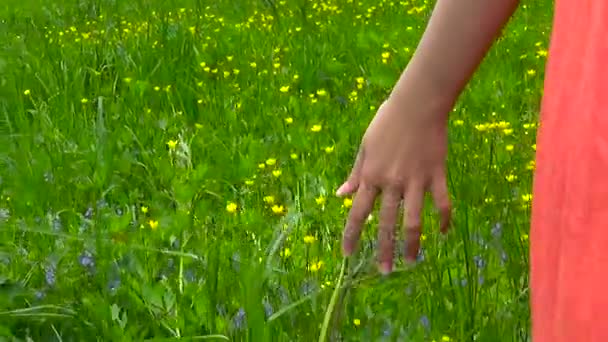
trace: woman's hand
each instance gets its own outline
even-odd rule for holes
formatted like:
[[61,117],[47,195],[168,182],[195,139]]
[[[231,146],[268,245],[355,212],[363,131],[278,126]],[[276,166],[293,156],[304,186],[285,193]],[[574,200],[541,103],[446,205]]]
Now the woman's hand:
[[446,180],[447,120],[448,106],[438,106],[431,103],[420,104],[421,101],[400,101],[389,99],[381,105],[365,133],[351,173],[347,180],[337,191],[338,196],[356,193],[346,224],[343,241],[344,254],[348,256],[352,254],[360,237],[363,226],[372,209],[377,196],[381,196],[381,207],[379,215],[378,258],[380,271],[385,274],[392,271],[394,248],[394,240],[400,206],[404,202],[404,230],[406,236],[405,251],[406,261],[415,262],[419,250],[422,222],[421,218],[425,194],[430,190],[441,216],[441,232],[446,233],[449,225],[451,209]]

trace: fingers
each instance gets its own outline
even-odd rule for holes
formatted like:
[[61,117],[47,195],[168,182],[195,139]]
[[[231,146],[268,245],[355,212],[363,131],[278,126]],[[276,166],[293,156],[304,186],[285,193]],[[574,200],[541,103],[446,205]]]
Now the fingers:
[[343,196],[351,194],[357,191],[360,181],[360,177],[363,161],[363,150],[361,147],[357,155],[350,174],[346,182],[341,185],[338,189],[336,193],[337,196]]
[[354,198],[353,202],[346,224],[343,239],[343,252],[345,256],[350,256],[354,250],[360,237],[365,221],[371,212],[378,192],[377,188],[361,183]]
[[399,209],[402,196],[401,192],[388,189],[387,190],[383,190],[381,207],[379,215],[378,239],[379,255],[378,253],[379,268],[381,273],[386,274],[392,272],[394,250],[395,230],[397,223]]
[[406,262],[415,263],[420,247],[420,240],[422,225],[422,212],[424,201],[425,190],[423,184],[411,183],[406,190],[404,198],[404,219],[405,241],[405,258]]
[[436,207],[438,210],[440,217],[440,228],[441,232],[445,234],[449,230],[451,219],[451,202],[449,197],[449,193],[446,179],[445,172],[442,168],[433,179],[430,186],[430,190]]

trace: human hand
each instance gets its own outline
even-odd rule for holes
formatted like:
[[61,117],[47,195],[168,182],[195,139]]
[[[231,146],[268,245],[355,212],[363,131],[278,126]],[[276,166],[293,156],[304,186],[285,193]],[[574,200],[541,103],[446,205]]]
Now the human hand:
[[349,213],[344,232],[343,243],[343,252],[347,256],[352,254],[358,242],[365,222],[373,208],[377,195],[381,196],[378,233],[378,259],[380,271],[386,274],[392,272],[395,234],[400,206],[403,200],[404,207],[405,259],[409,262],[415,262],[420,246],[424,198],[427,191],[431,193],[441,217],[441,232],[446,233],[449,227],[451,212],[451,206],[446,179],[447,133],[447,115],[449,108],[444,105],[436,106],[430,102],[422,104],[418,103],[424,101],[398,101],[389,99],[382,104],[365,132],[361,145],[352,170],[347,180],[337,191],[338,197],[355,193],[352,207]]

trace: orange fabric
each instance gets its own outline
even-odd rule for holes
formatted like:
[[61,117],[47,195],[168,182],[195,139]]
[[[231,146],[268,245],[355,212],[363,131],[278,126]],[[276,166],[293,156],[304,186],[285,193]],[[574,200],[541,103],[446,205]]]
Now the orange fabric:
[[535,176],[530,239],[531,266],[530,275],[533,342],[608,342],[608,0],[556,0],[553,31],[549,51],[537,144],[537,168]]

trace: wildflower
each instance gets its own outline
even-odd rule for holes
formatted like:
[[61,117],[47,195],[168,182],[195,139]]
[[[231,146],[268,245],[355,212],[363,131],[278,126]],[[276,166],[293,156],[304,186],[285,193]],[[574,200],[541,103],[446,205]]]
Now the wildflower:
[[290,156],[290,158],[294,160],[298,158],[298,155],[295,153],[291,153]]
[[514,147],[514,146],[510,144],[505,147],[506,151],[513,151]]
[[280,92],[285,93],[289,91],[290,87],[291,86],[283,86],[280,88]]
[[229,202],[226,207],[226,211],[230,213],[234,213],[236,212],[238,207],[236,203],[232,202]]
[[278,169],[277,170],[273,170],[272,173],[273,176],[278,178],[282,173],[282,171]]
[[505,178],[508,182],[512,182],[516,180],[517,178],[517,176],[513,174],[510,174],[505,177]]
[[317,90],[316,94],[319,96],[323,96],[327,95],[327,91],[323,89],[319,89],[321,90]]
[[313,132],[317,132],[321,131],[322,127],[322,126],[318,124],[311,126],[311,131]]
[[154,220],[149,220],[149,222],[148,223],[151,229],[154,230],[158,227],[158,221]]
[[353,324],[358,327],[359,325],[360,327],[361,323],[360,319],[357,319],[357,318],[353,320]]
[[306,235],[304,238],[304,242],[307,244],[311,244],[315,242],[316,240],[316,238],[314,236],[310,235]]
[[314,272],[319,271],[323,264],[324,264],[323,261],[318,261],[318,262],[310,264],[307,268],[309,271]]
[[293,123],[293,119],[292,117],[288,117],[284,119],[285,123],[287,124],[291,124]]
[[22,93],[26,96],[27,96],[31,95],[31,91],[28,89],[27,89]]
[[254,183],[254,181],[252,180],[247,179],[246,181],[245,179],[245,184],[249,186],[253,185]]
[[275,199],[274,198],[273,196],[265,196],[263,199],[264,202],[270,205],[274,204]]
[[322,196],[320,196],[316,198],[315,197],[315,202],[319,205],[324,205],[326,203],[326,199],[325,197],[321,195]]
[[291,250],[289,248],[285,248],[284,250],[280,252],[280,254],[281,256],[286,258],[290,256],[291,254]]
[[454,121],[454,125],[456,126],[460,126],[464,125],[464,121],[460,119],[458,119]]
[[86,98],[82,98],[81,101],[82,104],[85,104],[89,102],[90,101]]
[[168,148],[171,150],[175,150],[178,142],[175,140],[169,140],[167,143]]
[[285,209],[283,205],[273,205],[271,209],[272,209],[273,213],[278,215],[284,213],[285,211]]
[[353,200],[350,198],[345,198],[343,201],[343,206],[344,208],[348,208],[352,207]]
[[266,165],[271,166],[275,165],[276,163],[276,159],[272,158],[270,158],[266,160]]
[[333,152],[335,147],[333,146],[328,146],[324,148],[324,151],[328,154]]
[[258,166],[258,168],[263,169],[267,166],[266,165],[265,163],[259,163]]
[[143,214],[144,214],[148,213],[149,209],[147,206],[142,206],[140,209]]

